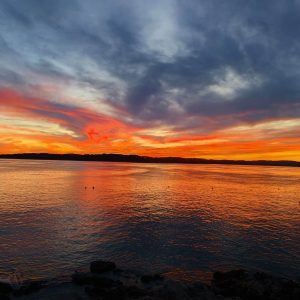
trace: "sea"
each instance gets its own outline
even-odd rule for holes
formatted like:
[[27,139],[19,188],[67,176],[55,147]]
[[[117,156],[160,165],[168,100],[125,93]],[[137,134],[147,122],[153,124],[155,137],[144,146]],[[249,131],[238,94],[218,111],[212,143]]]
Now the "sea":
[[133,270],[143,273],[162,273],[169,277],[185,281],[204,281],[209,279],[214,271],[223,271],[242,268],[255,271],[261,271],[293,279],[300,278],[300,168],[290,167],[220,165],[162,164],[29,160],[1,159],[0,164],[0,279],[16,273],[22,278],[35,279],[64,278],[76,270],[85,270],[91,261],[101,259],[113,261],[121,268]]

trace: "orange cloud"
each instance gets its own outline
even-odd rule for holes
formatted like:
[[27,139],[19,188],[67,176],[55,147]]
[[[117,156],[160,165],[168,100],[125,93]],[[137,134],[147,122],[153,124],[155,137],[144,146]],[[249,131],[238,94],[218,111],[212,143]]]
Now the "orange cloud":
[[250,125],[241,124],[234,127],[217,130],[209,134],[197,134],[194,129],[192,133],[185,130],[177,130],[171,127],[153,127],[144,128],[126,123],[121,119],[96,112],[89,109],[69,106],[49,101],[45,99],[24,96],[16,91],[3,88],[0,92],[0,153],[39,152],[62,153],[116,153],[158,156],[170,156],[197,157],[223,159],[279,159],[300,160],[300,119],[270,120]]

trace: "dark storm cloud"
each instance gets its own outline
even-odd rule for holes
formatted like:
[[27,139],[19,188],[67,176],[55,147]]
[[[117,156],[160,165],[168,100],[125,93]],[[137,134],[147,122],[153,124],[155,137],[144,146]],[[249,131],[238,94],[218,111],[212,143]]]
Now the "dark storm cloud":
[[[102,96],[93,100],[100,103],[102,98],[114,105],[124,105],[135,123],[147,125],[153,122],[191,128],[203,123],[206,118],[216,118],[213,127],[229,126],[241,122],[251,122],[282,117],[299,117],[300,73],[300,31],[300,1],[266,1],[262,0],[238,1],[133,1],[39,1],[35,0],[17,1],[2,0],[0,4],[0,38],[1,68],[0,83],[4,86],[16,86],[20,89],[42,83],[34,81],[50,79],[91,90]],[[37,77],[26,77],[26,73],[33,73]]]

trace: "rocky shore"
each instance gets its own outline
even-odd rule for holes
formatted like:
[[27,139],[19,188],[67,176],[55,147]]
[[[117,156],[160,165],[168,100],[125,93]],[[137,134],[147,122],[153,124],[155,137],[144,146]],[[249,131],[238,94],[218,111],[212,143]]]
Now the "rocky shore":
[[0,282],[0,300],[11,300],[15,299],[24,300],[88,300],[92,299],[99,300],[127,300],[131,299],[144,300],[212,300],[219,299],[266,300],[296,300],[300,299],[300,282],[276,277],[260,272],[251,272],[244,270],[235,270],[227,272],[215,272],[210,285],[198,282],[188,284],[166,278],[160,274],[138,274],[135,272],[120,269],[112,262],[98,260],[91,263],[89,272],[75,272],[71,277],[69,282],[56,284],[44,281],[31,281],[23,282],[20,286],[15,287],[8,283],[4,282]]

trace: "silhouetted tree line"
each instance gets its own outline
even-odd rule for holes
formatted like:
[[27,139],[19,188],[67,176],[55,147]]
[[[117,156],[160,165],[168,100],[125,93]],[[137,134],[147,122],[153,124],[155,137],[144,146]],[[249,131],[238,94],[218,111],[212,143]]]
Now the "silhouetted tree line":
[[278,166],[285,166],[300,167],[300,162],[283,160],[279,161],[255,160],[256,161],[234,160],[216,160],[212,159],[192,158],[170,157],[153,157],[134,155],[112,154],[61,154],[39,153],[22,153],[20,154],[4,154],[0,155],[0,158],[13,159],[24,159],[47,160],[60,160],[83,161],[99,161],[122,162],[147,163],[173,163],[196,164],[219,164],[242,165],[255,165]]

